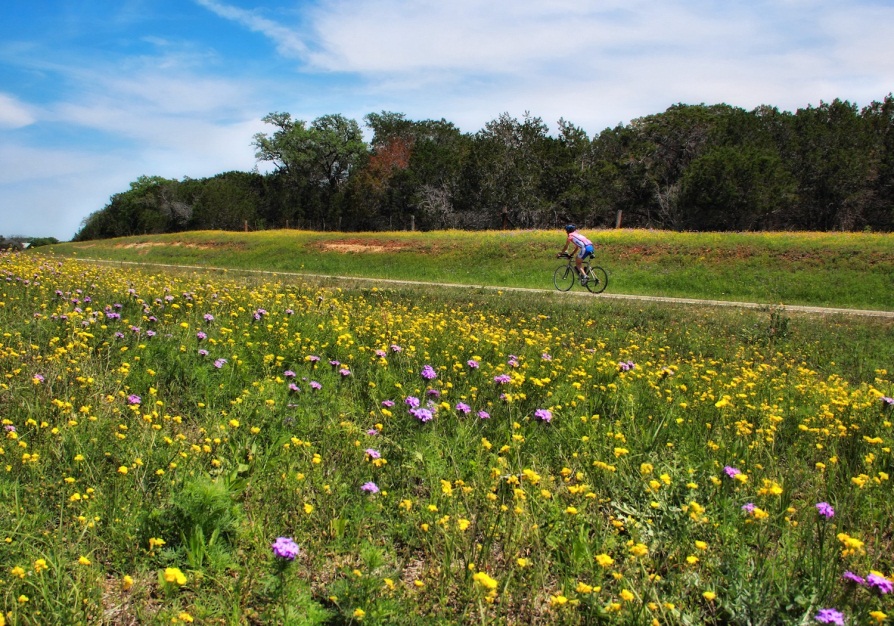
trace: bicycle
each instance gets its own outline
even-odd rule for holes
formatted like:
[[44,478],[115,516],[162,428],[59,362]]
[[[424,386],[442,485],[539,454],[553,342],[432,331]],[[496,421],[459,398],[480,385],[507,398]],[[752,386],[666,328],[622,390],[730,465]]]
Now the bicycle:
[[608,274],[603,268],[591,264],[590,258],[584,259],[581,266],[587,278],[582,278],[577,270],[573,255],[566,253],[559,255],[559,258],[568,258],[567,264],[559,266],[554,273],[554,285],[560,291],[569,291],[576,281],[593,293],[602,293],[608,285]]

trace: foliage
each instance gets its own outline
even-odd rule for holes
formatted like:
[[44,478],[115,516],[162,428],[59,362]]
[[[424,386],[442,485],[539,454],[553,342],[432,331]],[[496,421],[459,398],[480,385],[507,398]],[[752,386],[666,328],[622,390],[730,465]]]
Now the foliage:
[[624,226],[682,230],[893,230],[894,222],[894,97],[890,95],[859,110],[856,104],[838,100],[785,113],[765,104],[751,111],[727,105],[678,105],[592,135],[564,119],[558,120],[555,135],[543,120],[526,112],[520,121],[505,112],[475,133],[463,133],[447,120],[409,120],[404,114],[384,111],[363,118],[373,140],[367,146],[358,123],[339,114],[322,116],[310,122],[293,119],[289,113],[271,113],[263,119],[276,130],[254,136],[257,160],[275,165],[268,175],[229,173],[207,179],[176,181],[144,176],[85,220],[75,240],[198,229],[254,229],[292,227],[320,230],[369,230],[525,228],[555,227],[568,221],[591,227],[615,225],[620,210]]
[[[262,280],[213,271],[149,272],[28,253],[0,256],[3,276],[0,402],[0,550],[3,619],[10,624],[139,623],[271,623],[472,624],[807,623],[831,608],[860,624],[894,612],[890,482],[894,381],[856,340],[858,324],[840,325],[827,341],[816,332],[833,324],[771,312],[767,332],[738,338],[767,319],[767,312],[707,313],[703,310],[535,295],[509,298],[489,292],[358,288],[265,276]],[[868,337],[890,345],[892,328],[865,323]]]

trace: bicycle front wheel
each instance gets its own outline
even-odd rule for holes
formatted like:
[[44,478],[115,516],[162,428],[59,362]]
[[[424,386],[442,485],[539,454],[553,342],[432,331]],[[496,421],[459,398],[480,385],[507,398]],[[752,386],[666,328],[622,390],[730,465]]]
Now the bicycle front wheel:
[[608,274],[604,269],[598,266],[590,266],[587,271],[588,279],[585,285],[590,292],[595,293],[601,293],[606,289],[608,282]]
[[577,273],[570,265],[562,265],[555,270],[554,275],[554,283],[556,288],[561,291],[568,291],[573,285],[577,277]]

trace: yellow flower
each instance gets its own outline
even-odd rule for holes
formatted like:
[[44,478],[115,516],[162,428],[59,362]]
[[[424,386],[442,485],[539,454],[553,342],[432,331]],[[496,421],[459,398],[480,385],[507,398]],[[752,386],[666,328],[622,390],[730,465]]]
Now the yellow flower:
[[496,589],[498,585],[498,581],[488,575],[484,572],[479,572],[473,575],[473,580],[480,585],[488,590],[492,590]]
[[638,557],[642,557],[648,555],[648,547],[641,543],[639,543],[630,547],[631,554]]
[[523,568],[527,567],[531,565],[531,561],[529,559],[525,558],[518,558],[516,562],[519,567]]
[[694,544],[697,549],[702,550],[706,550],[708,546],[706,542],[700,540],[696,540]]
[[716,598],[716,594],[712,591],[704,591],[702,595],[706,600],[710,602],[714,600]]
[[78,560],[79,564],[87,566],[87,565],[91,565],[91,561],[86,557],[84,556],[80,556]]
[[129,575],[124,575],[121,581],[121,587],[122,591],[128,591],[132,587],[134,582],[132,577]]
[[129,472],[127,467],[122,465],[116,471],[120,474],[125,475]]
[[565,604],[568,602],[568,598],[563,595],[560,594],[550,597],[550,604],[553,606],[560,606]]
[[23,579],[25,576],[25,571],[22,567],[18,566],[14,567],[10,570],[11,575],[18,577]]
[[149,546],[150,552],[156,547],[160,547],[165,545],[167,543],[163,539],[159,538],[149,538]]
[[635,599],[635,597],[633,593],[626,589],[625,589],[620,592],[620,596],[624,601],[629,602]]
[[39,573],[49,568],[48,567],[47,563],[44,559],[40,558],[35,561],[34,566],[35,573]]
[[603,553],[596,556],[595,559],[600,566],[604,568],[610,567],[614,563],[614,559],[608,555]]
[[308,515],[312,513],[314,509],[313,505],[309,504],[310,503],[305,503],[303,506],[304,512]]
[[179,568],[173,567],[169,567],[164,570],[164,578],[166,582],[178,584],[178,586],[183,585],[187,582],[187,578]]
[[576,592],[582,594],[588,594],[593,592],[593,587],[582,582],[578,582],[576,588]]
[[691,565],[695,565],[699,562],[699,558],[693,555],[690,555],[686,557],[686,561]]
[[573,506],[569,506],[565,509],[566,514],[572,515],[576,515],[578,512],[577,508]]
[[20,604],[24,604],[28,602],[29,598],[25,595],[23,594],[19,596],[17,600]]
[[887,614],[879,610],[869,612],[870,617],[878,623],[884,622],[887,618]]
[[356,608],[353,612],[353,617],[358,620],[362,620],[366,614],[364,610],[360,608]]
[[185,623],[190,623],[194,622],[194,618],[187,612],[183,611],[178,614],[178,619],[181,621]]

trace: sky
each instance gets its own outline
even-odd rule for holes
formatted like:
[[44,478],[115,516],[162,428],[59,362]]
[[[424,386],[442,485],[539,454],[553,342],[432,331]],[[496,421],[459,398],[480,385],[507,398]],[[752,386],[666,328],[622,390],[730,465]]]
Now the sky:
[[140,176],[201,178],[232,170],[268,172],[269,164],[256,162],[253,135],[274,130],[261,121],[268,113],[281,111],[305,121],[336,112],[362,123],[366,113],[388,111],[403,113],[411,120],[444,119],[473,134],[504,113],[520,119],[527,113],[541,118],[554,132],[561,117],[584,129],[591,137],[608,128],[663,111],[675,104],[727,104],[750,110],[764,104],[791,112],[838,98],[864,107],[894,91],[894,0],[582,0],[95,0],[10,0],[0,5],[0,235],[72,239],[85,219]]

